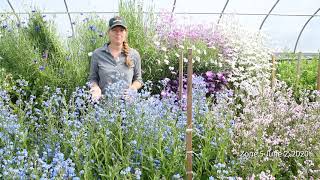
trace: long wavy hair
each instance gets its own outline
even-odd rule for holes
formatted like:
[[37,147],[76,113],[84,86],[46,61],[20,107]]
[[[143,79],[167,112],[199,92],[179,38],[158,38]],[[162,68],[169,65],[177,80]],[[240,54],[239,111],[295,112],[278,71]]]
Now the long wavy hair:
[[132,62],[130,57],[129,56],[129,50],[130,48],[127,41],[124,41],[123,44],[123,50],[126,58],[125,59],[125,63],[129,69],[132,65]]

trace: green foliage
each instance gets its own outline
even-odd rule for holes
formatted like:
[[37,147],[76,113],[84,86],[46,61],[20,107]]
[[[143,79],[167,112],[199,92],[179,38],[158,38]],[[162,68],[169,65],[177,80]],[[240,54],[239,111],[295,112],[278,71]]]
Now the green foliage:
[[42,58],[45,59],[47,64],[50,64],[51,67],[55,69],[56,72],[61,68],[63,67],[63,61],[62,61],[66,54],[62,45],[56,33],[56,31],[55,27],[53,23],[49,21],[46,21],[40,12],[36,12],[31,14],[30,15],[28,25],[26,29],[24,30],[25,32],[25,36],[28,37],[31,43],[31,47],[35,49],[40,53],[42,53]]
[[[88,78],[90,57],[88,53],[101,46],[105,40],[105,36],[102,32],[106,29],[105,23],[99,20],[88,19],[79,24],[76,28],[76,35],[68,40],[68,48],[64,47],[63,43],[59,38],[52,22],[45,20],[40,12],[30,13],[30,18],[28,24],[24,27],[15,27],[16,22],[12,21],[9,27],[1,29],[0,56],[1,67],[5,69],[7,72],[12,74],[14,79],[24,79],[28,81],[30,86],[30,91],[37,96],[43,93],[43,87],[47,86],[55,88],[59,87],[67,90],[68,94],[72,92],[77,86],[85,85]],[[89,28],[92,26],[101,27],[101,32],[94,31],[95,28]]]
[[70,80],[72,85],[73,91],[75,87],[84,85],[88,81],[90,62],[91,58],[90,53],[94,51],[97,48],[103,46],[103,44],[107,42],[106,31],[107,28],[105,20],[100,19],[92,17],[88,17],[79,21],[75,25],[75,35],[67,40],[67,48],[68,52],[67,59],[68,59],[66,68],[65,69],[66,72],[70,73]]
[[88,56],[88,52],[91,52],[97,48],[102,46],[108,40],[106,35],[107,31],[107,20],[99,18],[95,16],[90,16],[92,17],[87,17],[81,20],[79,18],[75,24],[75,36],[68,39],[69,54],[70,52],[73,58],[79,57],[77,58],[81,59],[90,60],[90,57]]
[[296,59],[287,61],[280,61],[277,66],[277,72],[279,79],[285,81],[289,86],[293,88],[295,97],[299,98],[300,91],[305,90],[315,90],[317,85],[317,77],[318,59],[316,58],[310,59],[312,60],[302,59],[300,62],[300,72],[298,69],[298,62]]
[[[1,67],[5,68],[6,72],[11,73],[15,79],[22,78],[22,77],[27,80],[35,84],[39,83],[36,80],[44,79],[44,74],[38,71],[42,64],[42,59],[40,54],[36,52],[34,48],[30,45],[31,43],[27,35],[26,37],[23,28],[17,28],[9,29],[9,26],[8,29],[1,29],[3,35],[0,42],[0,55],[2,58],[0,59]],[[11,22],[11,26],[14,27],[15,22]],[[44,83],[40,83],[38,87],[44,85]]]
[[9,79],[12,79],[11,75],[6,72],[4,68],[0,68],[0,89],[2,89],[6,90],[11,88],[10,86]]
[[166,73],[161,71],[164,69],[164,65],[156,62],[163,57],[154,44],[152,39],[155,34],[155,20],[154,13],[151,7],[148,14],[144,14],[143,9],[143,1],[133,1],[131,0],[127,1],[121,0],[119,4],[119,13],[126,21],[128,28],[128,40],[129,46],[136,49],[140,53],[141,59],[143,79],[152,81],[156,82],[165,76]]

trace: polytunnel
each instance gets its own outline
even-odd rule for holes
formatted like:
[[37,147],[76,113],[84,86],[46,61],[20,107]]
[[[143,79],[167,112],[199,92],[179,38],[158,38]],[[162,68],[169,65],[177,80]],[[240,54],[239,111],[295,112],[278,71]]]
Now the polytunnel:
[[320,179],[320,0],[23,0],[0,0],[0,179],[70,179],[75,180],[90,179],[159,179],[163,180],[222,179],[236,180],[251,179]]

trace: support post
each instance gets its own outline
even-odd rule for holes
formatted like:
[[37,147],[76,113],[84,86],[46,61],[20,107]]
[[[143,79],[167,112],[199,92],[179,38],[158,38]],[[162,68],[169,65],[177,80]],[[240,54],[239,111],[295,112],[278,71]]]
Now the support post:
[[320,52],[319,50],[319,54],[318,65],[318,69],[317,82],[317,90],[320,91]]
[[187,77],[187,119],[186,138],[186,151],[187,161],[186,170],[187,180],[192,180],[193,175],[192,166],[192,157],[193,153],[192,148],[192,76],[193,72],[192,61],[192,49],[188,49],[188,58]]
[[183,88],[183,51],[182,51],[180,56],[179,63],[179,80],[178,95],[179,100],[180,102],[182,98]]

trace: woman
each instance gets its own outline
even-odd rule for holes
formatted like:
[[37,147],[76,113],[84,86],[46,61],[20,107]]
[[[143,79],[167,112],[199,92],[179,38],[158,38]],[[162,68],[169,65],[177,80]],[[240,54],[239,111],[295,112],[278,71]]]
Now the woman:
[[139,53],[135,49],[129,48],[127,41],[127,36],[128,32],[127,27],[124,20],[121,17],[117,16],[109,19],[109,26],[107,34],[109,38],[109,42],[102,47],[95,50],[92,55],[91,63],[89,81],[90,79],[90,91],[94,100],[99,100],[102,94],[106,93],[106,89],[108,86],[121,80],[125,81],[124,94],[125,94],[130,90],[137,90],[141,88],[143,84],[141,73],[141,61]]

